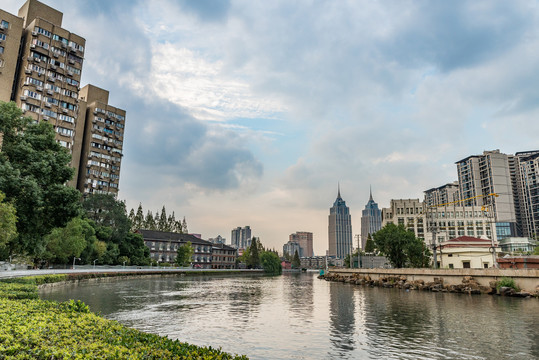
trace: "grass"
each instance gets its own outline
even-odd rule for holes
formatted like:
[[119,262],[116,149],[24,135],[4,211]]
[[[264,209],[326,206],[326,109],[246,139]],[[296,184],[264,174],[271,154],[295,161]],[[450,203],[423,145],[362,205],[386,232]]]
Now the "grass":
[[[61,303],[39,300],[36,285],[80,278],[80,275],[63,275],[48,275],[4,280],[0,281],[0,359],[204,359],[226,360],[231,359],[245,360],[245,356],[232,355],[210,347],[201,347],[128,328],[115,321],[105,319],[91,312],[87,305],[80,301],[71,300]],[[89,275],[84,273],[85,279]]]
[[520,290],[518,286],[516,284],[514,280],[514,279],[507,277],[502,277],[498,282],[497,281],[496,288],[499,293],[500,288],[503,287],[508,287],[512,288],[517,292],[521,291]]

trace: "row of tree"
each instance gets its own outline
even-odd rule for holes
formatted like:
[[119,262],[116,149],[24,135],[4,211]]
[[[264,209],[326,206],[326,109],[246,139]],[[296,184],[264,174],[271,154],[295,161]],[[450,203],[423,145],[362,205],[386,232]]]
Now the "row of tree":
[[250,247],[246,248],[243,253],[238,259],[238,263],[242,263],[246,265],[247,268],[251,269],[263,268],[267,274],[282,274],[282,269],[281,262],[276,250],[272,249],[273,250],[266,249],[256,237],[253,236]]
[[141,229],[154,230],[167,232],[171,232],[183,234],[187,234],[188,230],[185,217],[181,220],[176,220],[174,211],[168,217],[164,204],[161,211],[162,212],[156,211],[155,214],[148,210],[145,217],[141,202],[136,211],[131,209],[128,216],[131,221],[132,226],[130,230],[134,231]]
[[[352,259],[356,258],[360,255],[364,255],[368,253],[385,256],[394,268],[398,268],[411,267],[416,268],[429,267],[431,262],[431,253],[428,247],[422,239],[416,237],[413,231],[409,230],[402,224],[396,225],[392,223],[388,224],[372,235],[368,235],[364,252],[355,251],[352,255]],[[345,259],[345,266],[350,267],[351,261],[350,254]]]
[[127,215],[124,203],[116,200],[113,196],[102,194],[90,195],[83,200],[80,192],[73,188],[65,185],[73,177],[74,169],[69,167],[71,156],[67,150],[56,142],[54,128],[46,122],[34,122],[31,118],[23,117],[20,109],[13,103],[2,103],[0,105],[0,134],[2,138],[0,157],[0,260],[17,257],[33,261],[36,266],[42,266],[50,264],[66,264],[78,258],[79,263],[121,264],[126,263],[141,265],[150,264],[149,249],[145,246],[141,235],[130,232],[131,222]]

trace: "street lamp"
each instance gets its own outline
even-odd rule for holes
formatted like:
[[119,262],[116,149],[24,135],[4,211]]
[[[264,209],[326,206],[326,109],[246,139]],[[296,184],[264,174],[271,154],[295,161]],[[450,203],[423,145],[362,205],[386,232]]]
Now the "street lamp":
[[125,265],[126,261],[124,261],[123,264],[123,268],[125,268]]
[[95,262],[99,260],[97,259],[96,258],[93,262],[93,263],[94,270],[96,265],[95,264],[97,263]]
[[75,269],[75,263],[77,259],[78,259],[80,262],[81,258],[79,258],[74,257],[73,262],[73,269]]

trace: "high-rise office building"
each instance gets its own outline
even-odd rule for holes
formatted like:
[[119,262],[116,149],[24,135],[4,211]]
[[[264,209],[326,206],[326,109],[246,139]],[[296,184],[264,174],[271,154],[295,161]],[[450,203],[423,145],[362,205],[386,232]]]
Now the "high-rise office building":
[[342,259],[352,252],[352,232],[351,217],[349,209],[346,205],[345,201],[341,198],[340,189],[339,187],[337,198],[330,210],[328,232],[328,238],[329,248],[328,255]]
[[459,189],[459,196],[465,206],[482,206],[492,213],[492,216],[496,223],[496,228],[497,238],[501,240],[507,237],[516,236],[519,232],[517,225],[517,219],[514,192],[514,184],[516,172],[514,157],[502,153],[498,150],[492,151],[484,151],[482,155],[473,155],[456,162],[458,175]]
[[[36,0],[27,0],[20,9],[17,16],[0,9],[0,101],[14,101],[23,111],[25,115],[39,121],[45,121],[53,125],[57,142],[69,150],[72,156],[71,166],[75,169],[74,178],[67,184],[77,188],[84,193],[100,192],[114,194],[118,193],[118,185],[125,116],[125,111],[108,105],[108,92],[90,85],[81,90],[80,82],[85,51],[85,38],[62,28],[63,13]],[[93,153],[102,155],[90,158]],[[103,126],[96,123],[100,118]],[[89,147],[96,147],[100,150],[95,151]]]
[[373,199],[371,189],[369,201],[362,212],[361,223],[361,248],[365,249],[366,244],[368,235],[373,233],[381,229],[381,211],[378,207],[378,205]]
[[432,188],[425,191],[425,204],[427,207],[432,206],[437,206],[454,202],[459,200],[459,185],[458,181],[454,181],[456,182],[449,183],[436,188]]
[[231,232],[231,246],[237,249],[244,249],[250,246],[251,242],[251,230],[250,226],[246,226],[242,228],[240,227],[235,228]]

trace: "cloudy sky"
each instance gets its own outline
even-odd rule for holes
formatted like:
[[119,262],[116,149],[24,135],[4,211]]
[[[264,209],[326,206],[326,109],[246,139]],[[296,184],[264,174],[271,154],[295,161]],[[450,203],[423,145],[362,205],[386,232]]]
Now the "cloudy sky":
[[[456,160],[494,148],[506,153],[539,149],[539,10],[537,1],[366,1],[140,0],[43,0],[64,13],[63,27],[87,39],[82,84],[90,83],[109,90],[111,105],[128,110],[119,197],[132,209],[141,202],[145,210],[174,210],[177,217],[186,217],[190,232],[201,233],[204,239],[221,235],[229,239],[233,227],[249,225],[265,245],[281,250],[289,235],[297,230],[314,232],[315,254],[324,254],[327,247],[328,214],[337,194],[337,183],[352,213],[353,233],[360,234],[360,216],[369,196],[369,185],[380,207],[387,207],[391,198],[423,198],[423,190],[456,180]],[[2,8],[16,14],[23,0],[2,0]]]

